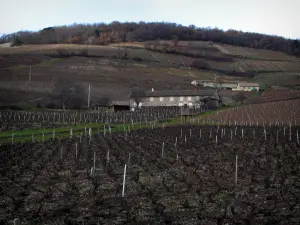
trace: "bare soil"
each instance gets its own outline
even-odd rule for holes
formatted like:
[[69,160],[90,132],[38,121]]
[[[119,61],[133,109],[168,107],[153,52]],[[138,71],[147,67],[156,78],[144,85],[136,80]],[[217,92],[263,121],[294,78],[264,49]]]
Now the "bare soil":
[[[300,195],[299,146],[296,135],[297,127],[291,129],[291,140],[282,127],[264,127],[206,126],[179,126],[174,127],[140,130],[127,133],[127,136],[122,133],[103,136],[99,135],[94,136],[90,144],[88,138],[83,138],[81,144],[78,138],[51,141],[42,143],[30,143],[0,146],[0,220],[2,224],[11,223],[14,218],[19,218],[25,224],[83,224],[123,224],[254,224],[300,224]],[[125,196],[122,198],[123,169],[127,165]],[[94,152],[96,169],[94,175],[88,175],[94,163]],[[78,143],[77,159],[75,148]],[[267,140],[263,139],[265,131]],[[237,181],[235,174],[237,164]],[[109,150],[109,161],[106,160]],[[163,141],[164,149],[162,154]]]

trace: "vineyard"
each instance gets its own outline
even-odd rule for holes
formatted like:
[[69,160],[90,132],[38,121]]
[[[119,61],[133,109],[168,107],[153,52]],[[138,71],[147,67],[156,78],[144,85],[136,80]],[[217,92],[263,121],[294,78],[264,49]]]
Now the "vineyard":
[[229,45],[221,44],[223,45],[217,45],[215,44],[214,46],[221,51],[226,54],[240,56],[250,58],[260,59],[267,60],[276,60],[281,61],[279,60],[286,61],[295,61],[299,62],[299,58],[292,56],[289,55],[282,52],[273,51],[269,50],[259,49],[244,47]]
[[185,224],[298,224],[300,220],[300,207],[299,203],[300,193],[299,165],[300,161],[298,127],[280,126],[211,126],[189,125],[146,129],[108,134],[97,134],[81,138],[77,137],[33,143],[1,145],[0,150],[0,207],[0,221],[20,221],[25,224]]
[[[104,109],[95,111],[65,111],[59,110],[35,112],[21,111],[0,111],[0,131],[19,130],[37,128],[45,128],[58,127],[66,125],[87,124],[97,123],[102,124],[122,124],[127,123],[132,124],[141,123],[145,123],[158,120],[163,120],[180,116],[180,107],[144,107],[133,112],[131,111],[122,111],[116,112],[108,111]],[[194,109],[193,113],[199,113],[202,109]]]
[[284,90],[277,90],[267,91],[263,93],[262,94],[261,96],[253,97],[247,101],[249,102],[247,103],[255,103],[255,104],[259,103],[263,103],[281,101],[290,100],[300,98],[300,91],[298,90],[288,90],[282,89]]
[[[273,95],[258,98],[261,101],[275,101],[258,104],[248,105],[241,107],[232,108],[225,110],[220,111],[212,115],[205,117],[204,121],[209,122],[213,122],[229,124],[250,125],[280,125],[289,125],[300,126],[300,99],[289,100],[285,101],[278,101],[285,99],[281,96],[273,93],[277,93],[272,91]],[[284,97],[288,98],[288,95],[285,94]],[[296,95],[292,95],[289,97],[293,97]]]

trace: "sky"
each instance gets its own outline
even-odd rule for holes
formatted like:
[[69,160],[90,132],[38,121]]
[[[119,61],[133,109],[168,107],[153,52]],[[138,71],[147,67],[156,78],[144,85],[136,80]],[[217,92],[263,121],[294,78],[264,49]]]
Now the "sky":
[[150,22],[173,22],[187,26],[192,24],[198,27],[217,27],[224,30],[233,29],[252,32],[282,36],[286,38],[300,39],[300,0],[192,0],[90,0],[24,0],[16,1],[0,0],[0,35],[4,33],[11,33],[23,30],[37,31],[46,27],[61,25],[69,25],[75,23],[96,23],[103,22],[108,23],[113,21],[128,22],[137,22],[141,21]]

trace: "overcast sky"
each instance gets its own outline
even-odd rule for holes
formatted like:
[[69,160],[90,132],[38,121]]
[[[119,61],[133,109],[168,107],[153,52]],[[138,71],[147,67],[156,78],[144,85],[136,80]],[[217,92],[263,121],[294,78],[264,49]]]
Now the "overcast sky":
[[273,34],[289,38],[300,38],[300,0],[192,0],[90,0],[20,0],[14,1],[0,0],[0,34],[15,32],[21,30],[29,30],[36,31],[48,26],[63,25],[68,25],[74,23],[87,23],[121,21],[119,22],[132,21],[161,21],[174,22],[184,25],[189,25],[193,24],[199,27],[216,27],[227,30],[231,28],[238,30],[262,33],[267,34]]

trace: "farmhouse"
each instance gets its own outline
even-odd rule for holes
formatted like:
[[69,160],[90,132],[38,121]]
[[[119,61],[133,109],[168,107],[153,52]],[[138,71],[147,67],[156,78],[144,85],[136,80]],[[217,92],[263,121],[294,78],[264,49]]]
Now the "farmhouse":
[[204,87],[218,88],[221,89],[227,89],[231,90],[232,89],[236,89],[237,87],[237,83],[235,82],[218,82],[209,80],[205,81],[207,80],[196,80],[192,81],[192,84],[196,86],[198,86],[200,85]]
[[231,90],[236,91],[259,91],[259,84],[257,83],[240,82],[239,82],[237,85],[237,88]]
[[214,89],[210,90],[199,90],[196,87],[195,90],[172,90],[154,91],[154,89],[151,91],[146,91],[142,97],[137,98],[131,94],[130,99],[130,107],[145,106],[145,107],[152,106],[182,106],[186,105],[190,107],[214,109],[220,107],[220,98],[217,90]]
[[209,87],[214,88],[231,90],[238,91],[259,91],[259,84],[255,83],[243,82],[234,82],[224,81],[220,82],[208,80],[195,80],[191,82],[192,85],[197,86]]

